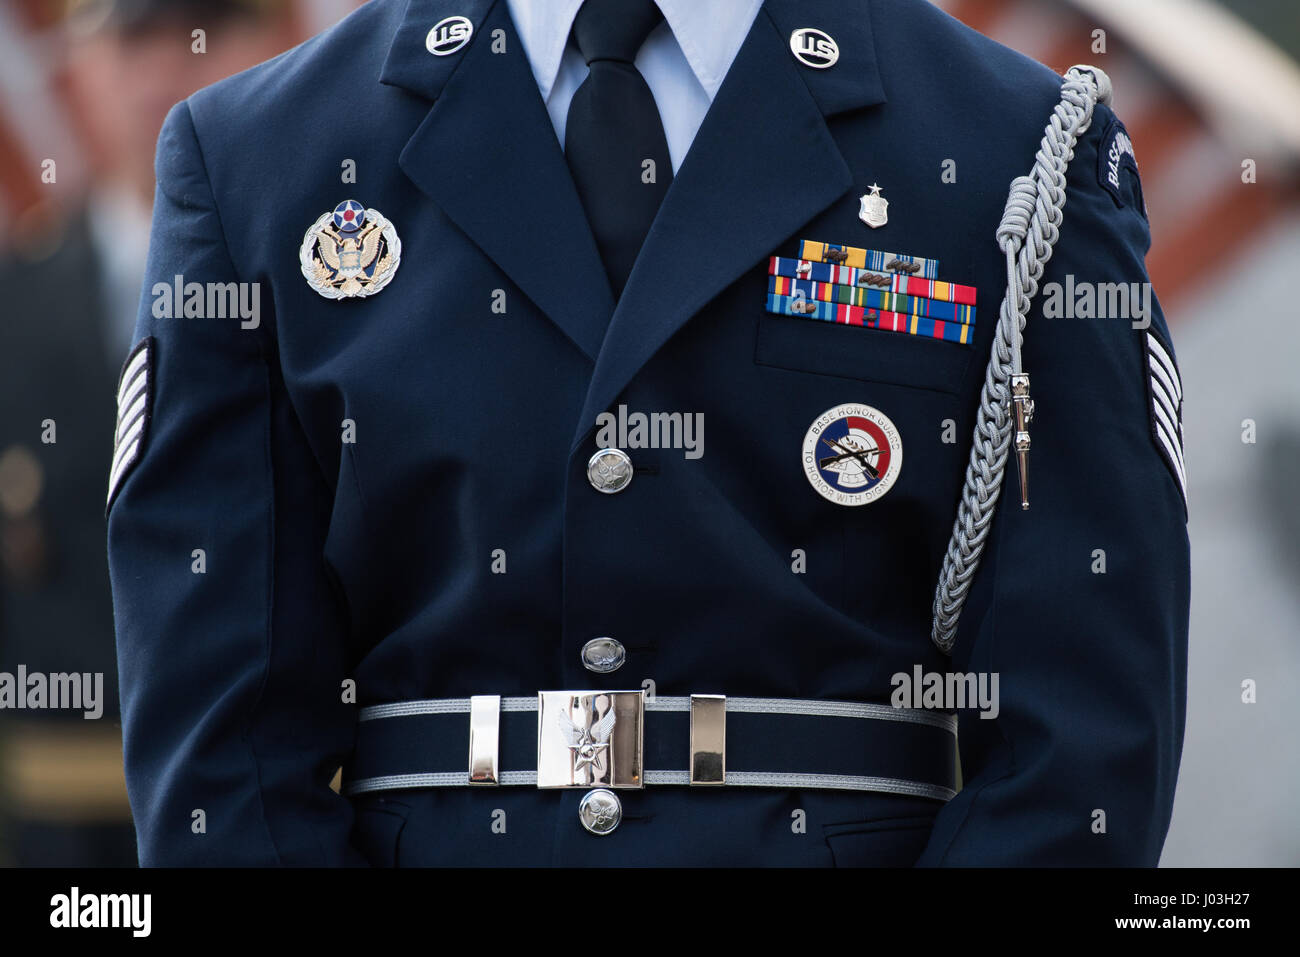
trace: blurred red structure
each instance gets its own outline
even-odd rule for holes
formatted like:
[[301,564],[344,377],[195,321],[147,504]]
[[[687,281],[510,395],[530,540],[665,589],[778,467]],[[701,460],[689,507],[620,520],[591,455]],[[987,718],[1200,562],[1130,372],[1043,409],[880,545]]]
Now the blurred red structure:
[[[1109,24],[1097,13],[1108,4],[1059,0],[935,0],[937,5],[974,28],[1061,71],[1076,63],[1094,62],[1108,70],[1116,84],[1116,105],[1135,142],[1156,237],[1148,267],[1166,305],[1194,292],[1200,282],[1223,269],[1225,254],[1243,253],[1271,220],[1300,202],[1300,178],[1294,156],[1286,163],[1261,164],[1258,184],[1241,189],[1242,144],[1229,143],[1200,110],[1192,95],[1144,55],[1144,37],[1125,36],[1123,24]],[[40,179],[42,159],[58,155],[60,182],[78,187],[95,174],[94,148],[78,127],[75,108],[68,100],[59,27],[62,5],[41,0],[5,0],[0,5],[0,65],[0,112],[0,210],[10,222],[38,225],[76,189],[50,190]],[[357,5],[354,0],[294,0],[295,35],[307,36]],[[1094,29],[1107,29],[1107,52],[1094,53]],[[11,243],[17,230],[0,235],[0,245]]]
[[[1150,61],[1143,51],[1151,37],[1126,36],[1121,28],[1096,15],[1105,3],[1078,4],[1064,0],[938,0],[937,5],[973,28],[1062,72],[1077,63],[1093,63],[1109,71],[1115,86],[1115,106],[1135,144],[1153,229],[1153,247],[1147,263],[1152,280],[1166,307],[1196,293],[1199,286],[1227,273],[1231,257],[1246,255],[1271,222],[1300,203],[1300,168],[1295,155],[1275,154],[1269,162],[1248,152],[1257,144],[1230,141],[1197,106],[1192,93]],[[1258,183],[1242,183],[1242,161],[1248,158],[1259,158]],[[1094,53],[1094,30],[1106,30],[1106,53]],[[1170,309],[1169,321],[1177,322],[1177,309]],[[1300,116],[1300,101],[1293,106]]]

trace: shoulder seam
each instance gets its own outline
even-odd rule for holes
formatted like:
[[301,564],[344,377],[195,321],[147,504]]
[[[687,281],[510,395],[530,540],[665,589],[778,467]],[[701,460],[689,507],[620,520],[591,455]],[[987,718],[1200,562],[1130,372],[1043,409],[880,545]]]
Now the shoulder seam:
[[205,151],[197,127],[197,122],[190,104],[190,97],[183,102],[202,173],[219,227],[225,254],[233,269],[235,281],[243,281],[239,275],[239,268],[231,252],[232,247],[230,242],[229,235],[222,216],[208,166]]

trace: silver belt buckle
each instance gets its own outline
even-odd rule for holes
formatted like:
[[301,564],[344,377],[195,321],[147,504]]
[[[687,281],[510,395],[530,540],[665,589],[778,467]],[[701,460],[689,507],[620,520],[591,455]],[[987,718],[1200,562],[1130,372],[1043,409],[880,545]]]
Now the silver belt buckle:
[[611,788],[640,788],[644,786],[643,761],[644,690],[630,691],[541,691],[538,695],[538,741],[537,784],[539,788],[602,787]]

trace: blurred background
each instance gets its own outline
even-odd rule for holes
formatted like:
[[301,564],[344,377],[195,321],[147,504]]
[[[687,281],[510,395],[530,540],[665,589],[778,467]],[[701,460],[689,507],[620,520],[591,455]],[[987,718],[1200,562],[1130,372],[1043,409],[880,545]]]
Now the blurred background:
[[[1114,80],[1115,106],[1134,140],[1155,241],[1147,264],[1173,333],[1186,391],[1185,422],[1193,553],[1193,594],[1187,733],[1174,817],[1161,865],[1300,865],[1300,749],[1292,735],[1300,718],[1300,501],[1291,484],[1300,471],[1300,295],[1291,287],[1300,271],[1300,8],[1298,0],[933,0],[952,16],[1062,72],[1077,62],[1101,65]],[[103,508],[118,372],[131,338],[147,249],[155,140],[168,107],[202,86],[275,55],[335,22],[359,4],[350,0],[0,0],[0,220],[0,280],[6,293],[0,338],[0,672],[103,672],[105,716],[89,722],[79,712],[0,711],[0,865],[131,866],[136,861],[123,778]],[[1243,701],[1245,682],[1253,682],[1254,702]]]

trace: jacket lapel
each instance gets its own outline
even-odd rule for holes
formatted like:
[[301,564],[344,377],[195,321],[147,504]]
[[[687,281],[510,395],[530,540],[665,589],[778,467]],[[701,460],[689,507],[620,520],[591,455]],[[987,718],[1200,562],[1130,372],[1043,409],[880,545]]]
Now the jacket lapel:
[[[425,35],[449,11],[439,0],[410,0],[380,80],[435,100],[432,107],[398,158],[403,171],[591,359],[597,357],[614,302],[585,214],[504,0],[479,0],[454,11],[471,18],[475,29],[467,47],[449,56],[435,57],[424,48]],[[506,53],[493,53],[493,32],[503,29]]]
[[[854,178],[825,122],[828,114],[883,102],[866,3],[836,3],[769,0],[758,15],[669,190],[614,313],[598,357],[574,443],[575,450],[639,369],[693,316],[737,278],[770,255],[779,244],[849,190]],[[840,61],[827,71],[799,65],[788,46],[791,30],[811,25],[826,29],[840,44]]]

